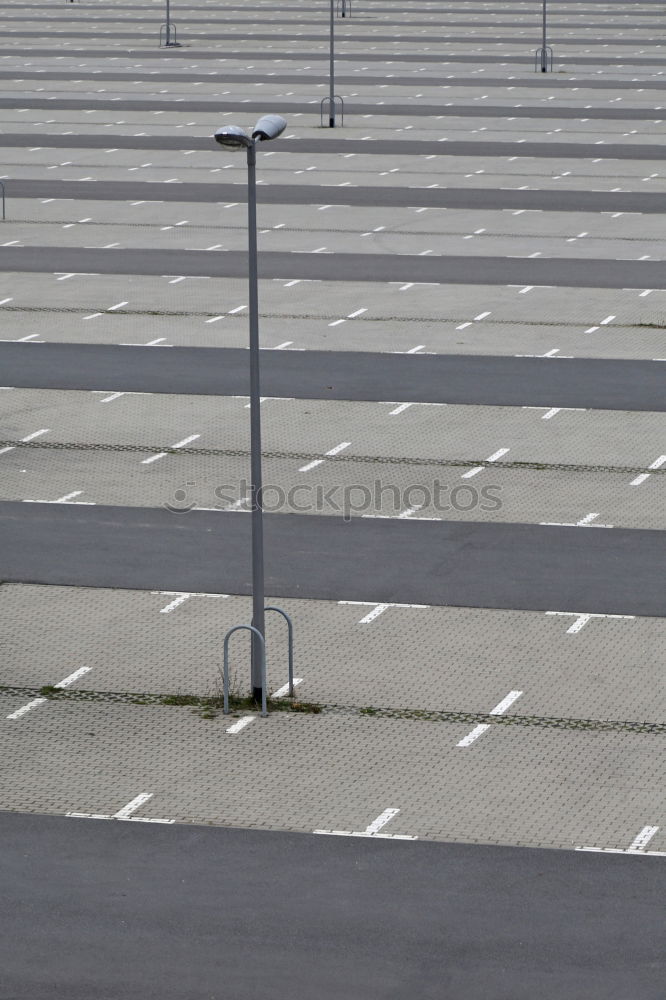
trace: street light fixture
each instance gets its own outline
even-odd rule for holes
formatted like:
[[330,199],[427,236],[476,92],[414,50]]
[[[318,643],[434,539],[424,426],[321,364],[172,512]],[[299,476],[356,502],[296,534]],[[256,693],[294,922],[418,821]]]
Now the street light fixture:
[[251,679],[253,699],[257,702],[261,701],[263,688],[262,671],[262,641],[265,637],[265,616],[263,538],[262,477],[258,308],[256,196],[256,143],[277,138],[288,124],[284,118],[275,114],[269,114],[259,119],[251,135],[238,126],[228,125],[217,130],[213,136],[222,148],[229,150],[246,149],[248,172],[248,257],[249,279],[249,348],[250,370],[250,480],[252,564],[252,594],[253,604],[252,625],[257,631],[252,633]]

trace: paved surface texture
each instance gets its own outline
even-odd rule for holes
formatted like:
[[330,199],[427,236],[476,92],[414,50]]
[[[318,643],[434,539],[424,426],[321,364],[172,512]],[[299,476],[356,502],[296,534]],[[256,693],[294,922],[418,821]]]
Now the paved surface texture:
[[[604,409],[659,411],[666,409],[665,362],[657,362],[453,356],[423,357],[418,356],[329,353],[272,352],[264,355],[262,363],[262,387],[268,396],[325,399],[447,403],[472,403],[495,406],[578,407]],[[167,392],[208,395],[230,395],[249,392],[246,350],[181,348],[156,352],[149,348],[81,345],[0,344],[3,379],[13,386],[52,389],[105,389],[124,392]]]
[[[541,21],[522,4],[465,2],[450,8],[409,0],[399,8],[372,0],[336,21],[336,93],[345,100],[344,120],[324,129],[319,104],[328,93],[328,16],[309,2],[178,3],[179,48],[158,46],[163,9],[12,2],[2,4],[0,135],[5,218],[0,222],[0,621],[0,820],[10,873],[1,962],[5,992],[15,997],[236,996],[452,997],[653,1000],[663,994],[658,905],[666,837],[663,809],[666,483],[663,54],[657,3],[562,1],[547,25],[554,71],[533,72]],[[249,699],[248,635],[230,641],[231,713],[222,712],[223,636],[250,619],[247,220],[245,157],[220,149],[210,136],[224,122],[252,129],[258,114],[275,111],[289,120],[283,136],[258,152],[259,304],[268,601],[294,620],[294,697],[289,697],[287,628],[276,611],[267,613],[269,716],[261,719]]]
[[[419,996],[436,998],[446,989],[474,998],[487,996],[489,981],[497,993],[525,999],[544,984],[543,969],[548,966],[550,994],[621,1000],[629,993],[651,1000],[660,996],[664,970],[658,932],[663,877],[653,861],[511,849],[396,843],[182,827],[161,828],[6,815],[0,819],[8,873],[1,948],[5,991],[16,999],[53,995],[53,988],[70,997],[221,998],[231,992],[236,998],[282,998],[287,994],[310,993],[323,998],[357,995],[372,998]],[[499,882],[503,888],[498,899],[488,901],[488,884]]]
[[[585,607],[592,612],[664,615],[664,546],[663,533],[614,530],[611,536],[569,528],[445,523],[343,522],[339,519],[284,515],[266,519],[266,587],[279,596],[308,595],[318,599],[349,599],[533,609]],[[250,586],[249,521],[232,512],[175,514],[169,511],[34,504],[27,510],[19,504],[0,503],[0,578],[8,581],[149,589],[196,590],[247,593]]]
[[[603,192],[572,191],[468,190],[451,188],[441,190],[412,187],[408,189],[344,187],[339,190],[307,185],[275,185],[262,187],[260,196],[262,204],[373,205],[389,207],[423,206],[427,208],[498,209],[530,211],[580,211],[660,214],[660,208],[651,196],[640,193],[607,194]],[[24,180],[11,184],[10,193],[17,197],[90,198],[97,200],[153,200],[186,202],[211,201],[211,186],[192,184],[170,188],[147,182],[117,182],[104,184],[99,191],[90,185],[94,182]],[[32,247],[29,252],[21,253],[16,249],[4,250],[0,257],[3,268],[19,270],[31,269],[25,265],[34,260],[33,267],[39,271],[39,247]],[[222,203],[245,198],[245,191],[229,184],[219,184],[213,190],[216,202]],[[656,269],[648,267],[637,271],[649,275]],[[97,253],[92,258],[98,261],[110,256]],[[598,285],[592,270],[589,284]],[[627,268],[629,278],[633,269]]]

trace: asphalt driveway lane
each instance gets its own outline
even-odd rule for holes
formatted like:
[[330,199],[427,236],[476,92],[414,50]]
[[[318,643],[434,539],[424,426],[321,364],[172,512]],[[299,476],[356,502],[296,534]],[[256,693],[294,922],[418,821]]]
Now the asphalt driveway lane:
[[[277,513],[265,516],[266,592],[279,596],[532,610],[572,610],[605,614],[666,615],[666,539],[660,531],[616,529],[611,532],[583,532],[576,527],[546,527],[538,525],[351,519]],[[250,550],[250,519],[232,511],[173,513],[165,509],[0,502],[0,579],[9,582],[240,594],[251,593]]]
[[[267,351],[262,352],[262,384],[266,395],[293,398],[412,402],[472,403],[477,405],[567,407],[663,412],[666,407],[666,367],[663,362],[577,358],[541,358],[464,355],[414,355],[331,351]],[[248,353],[245,349],[172,347],[157,351],[152,347],[55,343],[29,344],[0,342],[0,376],[3,384],[22,388],[107,390],[208,395],[248,394],[249,388]]]
[[343,839],[296,834],[180,826],[161,827],[0,813],[4,865],[0,955],[5,996],[18,1000],[52,997],[164,1000],[246,1000],[309,996],[324,1000],[362,996],[368,1000],[462,996],[469,1000],[485,1000],[488,996],[527,1000],[544,989],[549,997],[584,997],[588,1000],[661,1000],[665,970],[660,932],[665,875],[658,859],[508,848]]

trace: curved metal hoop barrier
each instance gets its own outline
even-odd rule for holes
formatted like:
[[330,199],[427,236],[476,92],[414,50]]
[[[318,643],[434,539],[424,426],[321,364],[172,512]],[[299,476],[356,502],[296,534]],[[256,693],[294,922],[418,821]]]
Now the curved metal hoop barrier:
[[180,47],[180,44],[177,40],[177,29],[175,23],[171,21],[163,23],[160,27],[160,38],[159,43],[160,47]]
[[340,125],[344,125],[344,102],[343,98],[336,95],[332,100],[328,97],[323,98],[320,104],[320,125],[324,128],[324,119],[328,117],[328,123],[329,127],[334,127],[336,119],[336,112],[339,108]]
[[552,73],[553,69],[553,50],[551,46],[546,45],[536,49],[534,66],[536,71],[547,72],[549,68]]
[[278,607],[274,606],[268,606],[263,610],[276,612],[283,617],[287,624],[288,638],[288,680],[289,686],[288,693],[288,697],[293,697],[294,693],[293,658],[293,625],[292,620],[288,614]]
[[229,642],[232,634],[240,630],[248,630],[258,638],[260,642],[261,654],[262,702],[261,715],[265,717],[268,713],[266,704],[267,692],[266,658],[264,638],[259,630],[248,624],[235,625],[228,630],[224,638],[223,659],[223,691],[224,705],[223,710],[224,714],[229,714]]
[[[262,705],[261,712],[262,716],[267,716],[267,684],[266,643],[265,638],[257,628],[250,624],[240,624],[229,629],[225,635],[223,649],[223,676],[224,714],[229,714],[229,644],[231,636],[240,629],[249,631],[260,640],[261,658],[261,675]],[[287,624],[288,646],[288,697],[294,697],[294,681],[293,668],[294,662],[293,623],[291,617],[281,608],[274,606],[267,606],[263,610],[275,612],[281,616]]]

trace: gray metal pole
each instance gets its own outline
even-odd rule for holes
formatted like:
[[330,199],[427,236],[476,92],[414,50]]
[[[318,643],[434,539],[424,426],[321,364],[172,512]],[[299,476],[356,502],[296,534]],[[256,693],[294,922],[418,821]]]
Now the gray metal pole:
[[[258,299],[256,202],[256,149],[254,139],[247,147],[248,181],[248,253],[249,275],[249,335],[250,369],[251,479],[250,490],[251,510],[253,627],[265,638],[264,597],[263,520],[262,497],[262,467],[261,434]],[[262,696],[262,643],[253,632],[252,637],[251,679],[253,699],[258,702]]]
[[546,41],[547,29],[546,15],[547,0],[543,0],[543,10],[542,33],[541,72],[547,72],[547,39]]
[[330,60],[329,81],[330,85],[329,92],[329,127],[334,128],[336,124],[335,117],[335,92],[334,69],[334,38],[335,6],[335,0],[330,0]]

